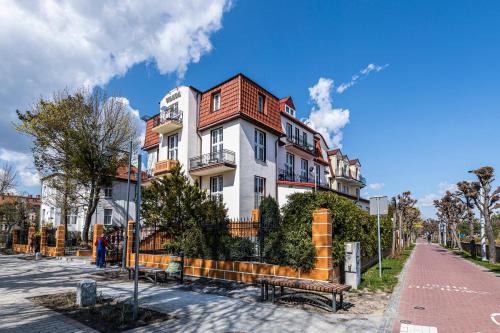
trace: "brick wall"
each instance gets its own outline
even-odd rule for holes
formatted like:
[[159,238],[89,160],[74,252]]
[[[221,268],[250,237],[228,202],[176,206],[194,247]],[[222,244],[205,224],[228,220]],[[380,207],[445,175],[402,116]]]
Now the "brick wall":
[[[196,277],[203,277],[235,281],[247,283],[253,283],[257,278],[264,277],[281,277],[314,280],[330,281],[339,279],[339,271],[338,267],[333,267],[332,254],[332,221],[330,212],[326,209],[319,209],[314,212],[312,226],[312,238],[316,251],[315,268],[308,272],[289,267],[255,262],[199,259],[195,258],[185,258],[184,274]],[[144,266],[165,269],[168,265],[171,256],[163,255],[139,254],[139,264]],[[129,238],[129,244],[127,248],[127,261],[129,266],[133,265],[135,261],[135,254],[131,252],[132,236],[130,231]],[[133,227],[133,222],[129,222],[129,232]]]
[[40,251],[42,255],[47,256],[64,256],[65,252],[65,229],[64,225],[58,225],[56,232],[56,247],[51,247],[47,246],[47,235],[46,228],[47,227],[43,226],[41,228]]

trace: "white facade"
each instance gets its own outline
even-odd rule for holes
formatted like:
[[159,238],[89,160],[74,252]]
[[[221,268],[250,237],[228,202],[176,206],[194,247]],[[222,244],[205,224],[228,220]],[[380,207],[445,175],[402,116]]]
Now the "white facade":
[[[148,155],[148,170],[156,177],[165,175],[174,165],[179,164],[191,181],[198,181],[201,187],[224,202],[230,218],[247,217],[251,216],[251,211],[258,206],[262,197],[270,195],[282,206],[287,202],[287,198],[291,193],[319,190],[329,190],[331,185],[330,162],[327,145],[322,136],[294,117],[295,111],[286,104],[284,110],[272,110],[280,114],[282,135],[277,135],[278,129],[270,130],[268,126],[257,120],[246,117],[232,117],[228,120],[218,121],[200,130],[198,128],[202,93],[192,87],[180,86],[168,92],[161,100],[159,114],[148,120],[152,122],[148,135],[158,135],[158,144],[153,143],[146,148]],[[219,90],[211,93],[211,108],[219,110],[224,95]],[[211,116],[204,113],[204,117]]]
[[[124,225],[127,220],[135,220],[135,182],[131,183],[130,193],[129,214],[128,219],[126,217],[127,181],[121,180],[112,181],[112,186],[106,189],[102,189],[99,202],[93,215],[91,225],[97,224],[112,225]],[[49,224],[56,226],[60,224],[64,224],[64,220],[61,214],[62,210],[58,199],[61,195],[56,189],[52,188],[46,180],[42,180],[42,189],[40,215],[40,225]],[[75,204],[69,216],[68,223],[68,231],[82,231],[85,223],[85,214],[87,209],[85,203],[85,192],[83,189],[79,195],[82,198],[81,202]]]

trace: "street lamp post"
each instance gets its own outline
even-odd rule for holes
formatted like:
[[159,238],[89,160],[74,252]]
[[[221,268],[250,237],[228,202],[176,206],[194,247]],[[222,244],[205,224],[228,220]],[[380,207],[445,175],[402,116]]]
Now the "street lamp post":
[[123,249],[122,256],[122,269],[125,270],[126,268],[127,241],[128,239],[128,227],[129,211],[130,193],[131,175],[132,153],[132,141],[129,142],[128,163],[128,167],[127,186],[127,190],[126,213],[126,217],[124,229],[123,245],[122,248]]
[[134,283],[133,318],[134,322],[137,318],[138,312],[138,283],[139,255],[140,221],[140,216],[141,194],[141,187],[142,173],[141,168],[142,160],[142,156],[138,153],[138,169],[136,185],[136,209],[135,233],[135,238],[134,247],[135,251],[134,278]]

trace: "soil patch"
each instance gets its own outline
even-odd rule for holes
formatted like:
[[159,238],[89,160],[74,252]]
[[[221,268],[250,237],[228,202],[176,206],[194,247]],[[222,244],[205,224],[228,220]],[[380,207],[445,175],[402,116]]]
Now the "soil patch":
[[137,321],[132,321],[132,304],[122,301],[118,301],[111,298],[97,297],[97,305],[80,309],[75,303],[77,295],[73,292],[62,293],[33,297],[29,299],[36,304],[49,308],[100,332],[120,332],[154,323],[165,321],[172,318],[170,315],[140,307]]

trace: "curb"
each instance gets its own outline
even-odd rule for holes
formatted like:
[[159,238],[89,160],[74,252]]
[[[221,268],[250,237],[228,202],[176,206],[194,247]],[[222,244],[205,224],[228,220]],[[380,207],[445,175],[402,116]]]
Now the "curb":
[[409,265],[413,258],[416,251],[417,244],[416,242],[414,247],[410,256],[405,263],[403,268],[398,277],[398,283],[394,289],[389,303],[384,314],[385,320],[383,325],[378,332],[382,333],[392,333],[393,331],[394,320],[396,317],[397,308],[399,304],[402,289],[407,276],[407,272]]

